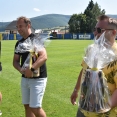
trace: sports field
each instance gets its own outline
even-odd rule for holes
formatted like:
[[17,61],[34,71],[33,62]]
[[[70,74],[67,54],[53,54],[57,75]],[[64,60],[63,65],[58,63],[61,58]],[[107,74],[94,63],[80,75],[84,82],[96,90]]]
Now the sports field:
[[[70,97],[76,82],[77,78],[78,75],[81,68],[81,63],[84,53],[86,47],[94,41],[90,40],[53,40],[46,48],[48,55],[47,65],[48,73],[48,81],[43,101],[43,107],[46,112],[47,116],[48,117],[75,117],[75,116],[78,106],[73,106],[70,101]],[[5,40],[3,41],[2,42],[2,56],[1,58],[3,70],[1,74],[0,75],[0,91],[2,92],[3,96],[3,100],[1,104],[0,105],[0,109],[3,113],[2,117],[25,117],[24,114],[24,109],[22,104],[21,103],[20,82],[21,77],[20,73],[13,68],[12,63],[13,56],[14,52],[14,46],[16,42],[15,40]]]

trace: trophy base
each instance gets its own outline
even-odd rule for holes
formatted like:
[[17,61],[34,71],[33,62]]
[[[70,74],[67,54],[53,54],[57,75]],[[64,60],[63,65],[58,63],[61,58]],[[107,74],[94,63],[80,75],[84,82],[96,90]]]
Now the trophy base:
[[41,68],[39,68],[37,69],[33,72],[33,77],[37,77],[40,76],[39,70],[40,71],[39,69]]
[[106,109],[102,109],[101,111],[101,109],[98,111],[88,111],[84,109],[83,109],[80,107],[79,107],[82,113],[83,112],[95,114],[96,112],[98,114],[105,113],[111,110],[111,108]]
[[110,108],[106,109],[103,109],[98,111],[97,113],[105,113],[109,111],[110,110],[112,109]]

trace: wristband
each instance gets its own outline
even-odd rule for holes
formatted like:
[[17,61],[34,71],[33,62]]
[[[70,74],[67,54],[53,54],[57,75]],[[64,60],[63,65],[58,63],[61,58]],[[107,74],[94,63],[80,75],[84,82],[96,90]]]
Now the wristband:
[[79,91],[75,88],[74,91],[77,92]]
[[30,71],[31,70],[33,73],[35,70],[35,69],[31,67]]

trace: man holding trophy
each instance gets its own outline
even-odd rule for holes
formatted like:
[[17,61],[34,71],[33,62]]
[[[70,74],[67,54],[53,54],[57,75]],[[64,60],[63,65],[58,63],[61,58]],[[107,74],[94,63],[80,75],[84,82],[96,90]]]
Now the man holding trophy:
[[94,44],[89,45],[86,51],[82,64],[81,64],[83,68],[82,69],[80,73],[76,84],[72,94],[71,97],[71,102],[73,105],[76,104],[76,99],[78,96],[78,92],[80,91],[79,107],[77,115],[77,117],[116,117],[117,113],[117,44],[115,40],[117,33],[117,20],[104,15],[98,17],[94,32],[96,37],[95,36],[95,40]]
[[46,117],[46,113],[45,112],[42,108],[42,102],[46,86],[47,80],[47,73],[46,66],[47,54],[45,49],[44,44],[42,40],[38,35],[38,37],[34,34],[31,31],[31,20],[27,18],[22,16],[18,18],[17,17],[17,22],[16,26],[19,33],[22,37],[22,39],[16,42],[15,49],[13,61],[13,65],[22,75],[21,84],[22,102],[24,106],[25,110],[25,116],[28,117]]

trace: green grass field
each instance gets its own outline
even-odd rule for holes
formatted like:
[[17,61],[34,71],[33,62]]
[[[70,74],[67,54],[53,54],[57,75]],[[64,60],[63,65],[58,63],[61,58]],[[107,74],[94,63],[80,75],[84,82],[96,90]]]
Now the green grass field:
[[[46,48],[48,55],[47,65],[48,73],[48,81],[43,101],[43,109],[46,111],[47,117],[75,117],[78,106],[73,106],[70,101],[70,97],[76,82],[78,74],[79,74],[81,67],[81,63],[84,53],[84,51],[87,46],[93,42],[92,40],[53,40]],[[3,42],[2,40],[2,56],[1,58],[3,70],[1,74],[0,75],[0,89],[3,95],[3,99],[0,108],[3,114],[2,117],[25,117],[24,113],[24,109],[22,103],[21,103],[20,82],[21,77],[20,73],[13,68],[12,63],[13,56],[14,52],[14,46],[16,42],[15,40],[8,41],[4,40]]]

